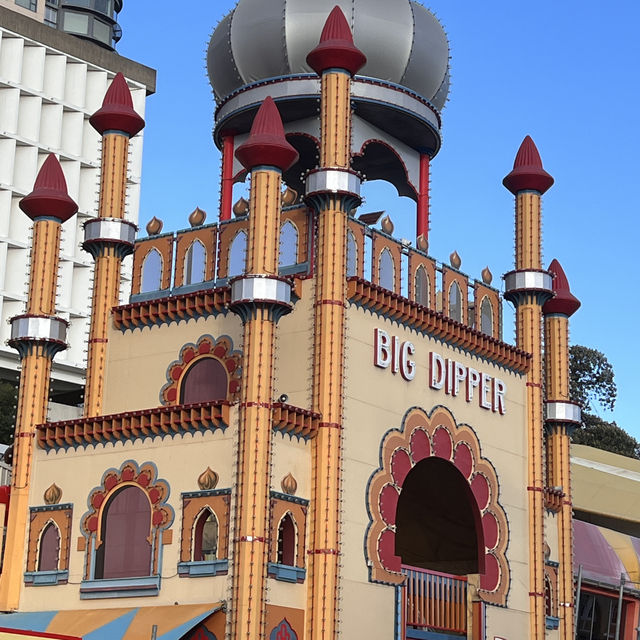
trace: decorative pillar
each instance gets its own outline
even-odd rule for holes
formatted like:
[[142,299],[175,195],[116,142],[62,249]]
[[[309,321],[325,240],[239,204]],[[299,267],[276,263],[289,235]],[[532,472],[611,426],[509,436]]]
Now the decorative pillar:
[[552,275],[541,269],[541,197],[552,185],[554,180],[543,168],[539,153],[532,139],[527,135],[518,151],[512,171],[504,178],[503,185],[516,196],[515,253],[516,269],[505,275],[505,298],[513,303],[516,309],[516,341],[518,347],[532,355],[531,365],[527,375],[527,438],[528,466],[527,481],[529,524],[530,618],[530,639],[541,640],[545,635],[544,530],[544,479],[542,383],[542,306],[552,295]]
[[320,167],[309,173],[306,182],[306,202],[315,209],[317,217],[317,250],[315,304],[315,336],[313,374],[313,410],[321,414],[322,418],[316,438],[312,442],[312,504],[309,562],[307,624],[307,638],[314,640],[336,639],[338,631],[337,615],[340,543],[340,506],[342,447],[343,370],[346,293],[346,242],[348,213],[360,204],[360,177],[350,169],[351,153],[351,77],[366,63],[366,57],[354,45],[351,30],[340,8],[335,6],[327,19],[318,46],[307,56],[307,62],[321,78],[321,142]]
[[95,262],[85,395],[84,416],[96,416],[102,413],[108,325],[111,309],[119,303],[120,276],[122,260],[133,251],[137,226],[124,219],[129,141],[134,136],[144,127],[144,120],[134,111],[131,94],[123,74],[118,72],[105,95],[102,107],[90,119],[90,123],[102,136],[102,164],[99,211],[99,216],[84,224],[85,238],[82,247],[93,256]]
[[425,252],[428,252],[428,246],[430,203],[430,196],[429,192],[430,186],[430,156],[426,153],[421,153],[420,158],[420,171],[419,188],[417,212],[417,228],[416,233],[417,239],[421,238],[420,243],[421,247],[425,247]]
[[11,318],[11,337],[8,344],[18,351],[21,362],[21,371],[14,441],[12,480],[2,574],[0,578],[0,610],[6,611],[18,609],[24,570],[25,543],[29,510],[29,495],[36,425],[46,422],[50,385],[51,364],[56,353],[66,349],[66,335],[68,323],[55,315],[55,304],[60,246],[61,224],[73,216],[77,210],[77,204],[69,197],[62,167],[52,153],[47,157],[36,179],[33,192],[21,200],[19,207],[33,220],[33,232],[27,310],[25,314]]
[[231,280],[231,310],[241,317],[244,327],[242,396],[239,408],[238,472],[234,535],[232,611],[231,636],[234,640],[255,640],[265,637],[266,605],[265,595],[268,542],[269,502],[272,431],[271,424],[275,326],[279,318],[291,310],[291,285],[288,280],[278,277],[281,200],[281,175],[298,159],[298,153],[286,140],[282,123],[275,103],[269,96],[263,103],[256,116],[248,140],[236,150],[237,157],[247,170],[252,171],[246,273]]
[[233,185],[233,164],[234,136],[226,133],[223,137],[222,162],[222,175],[221,184],[220,207],[219,219],[222,221],[230,220],[232,211]]
[[580,302],[571,294],[567,278],[559,262],[554,259],[548,269],[554,277],[553,286],[554,297],[546,302],[543,307],[545,330],[545,370],[547,450],[547,475],[549,487],[561,491],[563,495],[561,508],[557,516],[559,553],[558,598],[560,625],[559,637],[563,640],[574,640],[574,603],[572,501],[570,463],[570,436],[573,429],[581,423],[581,408],[570,400],[569,383],[570,378],[569,361],[569,319],[580,306]]

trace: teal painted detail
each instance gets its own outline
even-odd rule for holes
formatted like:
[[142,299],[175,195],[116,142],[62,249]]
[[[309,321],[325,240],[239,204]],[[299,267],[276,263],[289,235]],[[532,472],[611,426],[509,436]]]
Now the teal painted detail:
[[84,640],[113,640],[123,637],[137,613],[140,609],[134,608],[112,621],[102,626],[90,633],[84,636]]
[[180,576],[187,577],[197,577],[223,575],[228,573],[228,559],[217,559],[219,560],[205,561],[200,561],[182,562],[178,564],[178,572]]
[[39,632],[45,632],[53,618],[57,615],[58,611],[49,611],[22,613],[18,613],[0,614],[0,627],[23,630],[29,630]]
[[24,579],[25,584],[35,586],[48,586],[67,583],[69,574],[68,570],[58,571],[57,569],[52,571],[25,572]]
[[559,628],[559,618],[554,616],[546,616],[545,621],[545,623],[546,629],[551,630],[555,630]]
[[95,599],[112,598],[153,596],[158,595],[160,587],[160,575],[146,577],[111,579],[83,580],[80,587],[80,599]]
[[268,563],[268,576],[276,579],[276,580],[294,583],[303,583],[306,577],[306,570],[302,568],[275,563]]

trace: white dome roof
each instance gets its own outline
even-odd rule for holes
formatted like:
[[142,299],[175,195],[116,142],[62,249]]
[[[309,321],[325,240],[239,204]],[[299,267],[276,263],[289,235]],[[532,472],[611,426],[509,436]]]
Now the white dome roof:
[[318,43],[323,26],[330,12],[336,4],[340,6],[351,25],[356,46],[364,52],[368,61],[358,74],[402,85],[430,101],[439,110],[445,105],[449,86],[449,49],[446,35],[440,23],[430,11],[414,0],[239,0],[236,8],[220,22],[210,41],[207,60],[209,76],[216,98],[220,100],[242,86],[270,78],[313,72],[306,62],[306,56]]

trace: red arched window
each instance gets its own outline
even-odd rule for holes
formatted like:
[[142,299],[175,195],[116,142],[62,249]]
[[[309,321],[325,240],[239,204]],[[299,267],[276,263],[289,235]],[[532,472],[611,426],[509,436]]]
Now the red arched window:
[[95,579],[105,579],[149,576],[151,572],[151,545],[150,541],[151,519],[151,506],[145,493],[139,488],[129,485],[115,493],[104,508],[102,515],[101,543],[96,552]]
[[41,535],[39,548],[38,565],[38,571],[56,571],[58,568],[60,545],[60,537],[59,532],[55,524],[49,522],[46,526]]
[[553,616],[553,610],[552,591],[551,582],[549,576],[545,574],[545,612],[546,616]]
[[207,508],[201,513],[196,522],[194,530],[193,551],[193,561],[212,561],[217,559],[218,537],[218,522],[216,516],[211,510]]
[[296,563],[296,534],[295,525],[290,514],[287,513],[280,522],[278,529],[277,563],[294,567]]
[[212,357],[204,357],[195,361],[185,374],[180,384],[180,403],[185,404],[209,402],[219,400],[226,400],[228,392],[228,378],[227,371],[221,361]]

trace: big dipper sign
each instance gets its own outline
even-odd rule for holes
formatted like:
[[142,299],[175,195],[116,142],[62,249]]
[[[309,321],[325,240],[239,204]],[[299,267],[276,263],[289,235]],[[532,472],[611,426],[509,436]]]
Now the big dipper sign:
[[[447,395],[456,396],[463,395],[468,403],[473,402],[476,396],[480,408],[504,415],[506,411],[505,398],[507,385],[500,379],[449,358],[445,358],[432,350],[429,354],[429,387],[435,390],[443,390]],[[384,369],[390,368],[394,375],[399,373],[404,380],[411,381],[415,376],[416,366],[414,357],[416,350],[414,345],[409,341],[402,341],[396,336],[390,336],[385,330],[374,328],[374,366]]]

